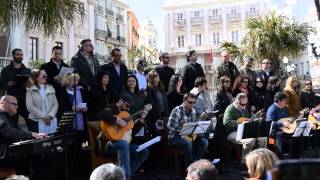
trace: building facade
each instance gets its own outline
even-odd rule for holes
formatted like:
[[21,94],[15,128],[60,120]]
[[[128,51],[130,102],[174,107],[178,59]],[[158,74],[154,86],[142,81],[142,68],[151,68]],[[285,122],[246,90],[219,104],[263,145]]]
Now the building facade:
[[137,49],[139,44],[139,33],[140,26],[138,20],[133,11],[129,10],[127,13],[128,17],[128,26],[127,30],[128,30],[127,34],[128,40],[128,49],[130,50]]
[[[220,45],[222,41],[227,41],[239,44],[246,31],[245,28],[245,20],[251,17],[256,17],[261,15],[265,12],[266,6],[265,1],[251,0],[213,0],[193,0],[189,1],[177,0],[174,2],[167,0],[162,8],[164,12],[165,44],[166,51],[170,53],[171,57],[170,64],[179,71],[186,65],[186,53],[191,50],[196,50],[198,55],[198,61],[203,67],[207,75],[207,78],[211,79],[213,73],[212,69],[221,63],[220,55],[221,51]],[[208,86],[212,85],[209,81]]]
[[143,51],[143,56],[147,58],[145,59],[151,63],[157,63],[159,55],[157,47],[158,39],[158,33],[154,25],[151,20],[150,20],[143,22],[143,24],[139,31],[140,36],[139,41],[139,49]]
[[80,45],[81,40],[91,38],[89,39],[94,39],[94,29],[90,27],[94,27],[94,4],[89,0],[80,0],[79,3],[79,7],[82,11],[81,16],[78,20],[72,23],[66,23],[64,30],[61,31],[57,30],[53,35],[49,37],[45,37],[41,30],[42,29],[37,29],[27,30],[23,23],[17,23],[13,25],[11,29],[7,31],[9,33],[2,34],[2,39],[6,39],[6,41],[1,41],[6,43],[6,46],[1,46],[1,52],[0,57],[11,57],[11,50],[15,48],[21,48],[24,53],[24,58],[23,63],[30,65],[32,61],[39,60],[48,61],[51,57],[51,51],[53,46],[58,45],[62,47],[63,51],[63,57],[66,61],[70,61],[75,54],[78,50]]

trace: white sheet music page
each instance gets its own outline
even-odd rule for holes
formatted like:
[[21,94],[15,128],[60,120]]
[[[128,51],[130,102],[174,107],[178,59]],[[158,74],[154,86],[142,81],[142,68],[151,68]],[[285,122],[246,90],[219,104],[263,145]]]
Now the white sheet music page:
[[161,139],[161,137],[159,136],[156,137],[146,142],[139,146],[136,150],[136,152],[139,152],[143,150],[156,143],[158,143]]
[[238,141],[242,140],[244,128],[244,124],[246,123],[242,123],[240,124],[239,124],[237,128],[236,141]]

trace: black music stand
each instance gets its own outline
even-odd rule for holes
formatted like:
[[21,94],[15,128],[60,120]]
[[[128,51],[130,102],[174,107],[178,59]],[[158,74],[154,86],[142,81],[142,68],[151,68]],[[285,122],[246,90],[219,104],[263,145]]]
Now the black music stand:
[[58,132],[62,134],[63,134],[64,138],[63,146],[64,150],[65,160],[65,180],[68,180],[69,178],[68,168],[69,164],[68,159],[69,158],[68,155],[68,134],[72,131],[74,118],[76,113],[73,111],[68,111],[64,112],[59,123],[59,127]]
[[243,123],[238,125],[237,132],[236,141],[243,140],[241,139],[253,138],[264,137],[268,137],[269,135],[270,130],[272,122],[273,121],[252,121],[254,122]]
[[[187,123],[183,124],[183,126],[179,134],[179,135],[184,136],[189,136],[203,134],[207,133],[207,132],[209,128],[212,123],[212,121],[198,121],[200,122],[195,122]],[[192,137],[192,145],[194,140]]]

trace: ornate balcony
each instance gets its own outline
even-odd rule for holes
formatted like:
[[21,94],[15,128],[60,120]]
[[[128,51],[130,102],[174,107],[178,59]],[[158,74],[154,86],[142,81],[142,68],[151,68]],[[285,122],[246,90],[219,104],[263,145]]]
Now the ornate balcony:
[[119,14],[116,14],[116,21],[123,22],[124,22],[124,18],[123,15]]
[[109,16],[110,17],[114,17],[114,11],[110,9],[106,8],[105,11],[106,9],[106,16],[108,17]]
[[178,19],[174,20],[174,26],[177,27],[185,27],[186,23],[186,20],[184,19]]
[[203,17],[192,17],[191,20],[191,25],[194,26],[198,26],[203,25]]
[[209,16],[209,23],[212,24],[222,24],[222,16],[220,15],[216,16]]
[[126,42],[126,41],[125,37],[119,36],[117,36],[117,39],[120,43],[125,44]]
[[105,13],[103,11],[103,6],[99,5],[95,5],[94,10],[96,12],[101,14]]
[[254,12],[246,12],[246,18],[255,18],[259,16],[259,13],[256,11],[252,11]]
[[227,20],[229,23],[236,22],[240,22],[241,18],[240,13],[235,13],[233,14],[228,14],[227,16]]
[[98,38],[106,38],[107,34],[107,31],[106,31],[99,29],[96,28],[95,31],[95,37]]

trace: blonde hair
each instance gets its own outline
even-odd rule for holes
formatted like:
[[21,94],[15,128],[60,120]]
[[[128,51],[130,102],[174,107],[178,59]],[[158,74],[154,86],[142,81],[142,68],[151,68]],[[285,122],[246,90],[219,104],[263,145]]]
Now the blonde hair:
[[279,160],[275,153],[265,148],[259,148],[249,153],[246,157],[246,163],[248,170],[248,172],[251,178],[261,178],[265,177],[265,175],[266,171],[276,167],[276,161]]
[[290,76],[290,78],[289,76],[286,82],[286,84],[284,90],[287,91],[285,90],[290,91],[294,91],[294,84],[292,83],[297,83],[298,86],[299,84],[299,82],[296,76]]
[[68,73],[64,75],[61,82],[61,86],[64,87],[68,86],[73,80],[74,82],[74,77],[76,81],[79,81],[80,80],[80,76],[78,74],[72,73]]

